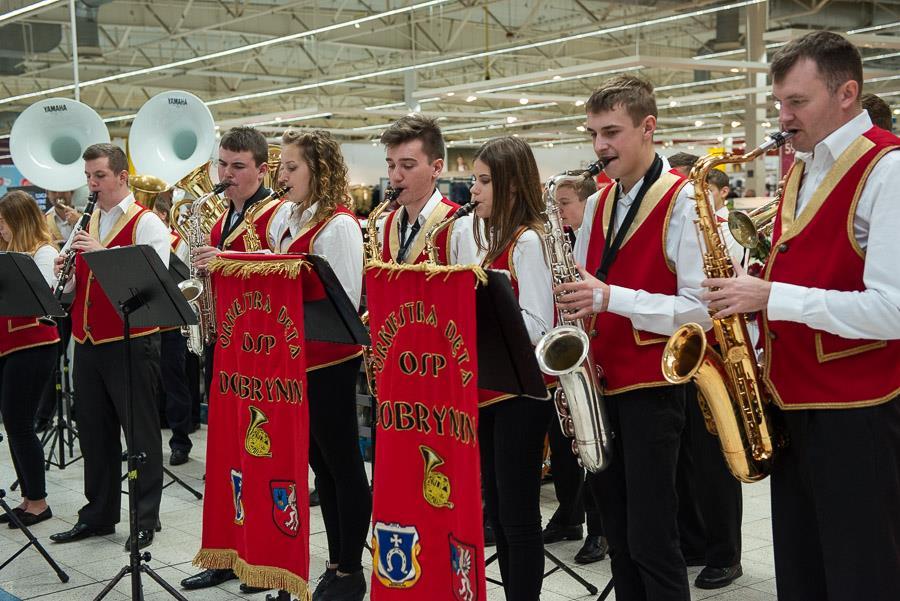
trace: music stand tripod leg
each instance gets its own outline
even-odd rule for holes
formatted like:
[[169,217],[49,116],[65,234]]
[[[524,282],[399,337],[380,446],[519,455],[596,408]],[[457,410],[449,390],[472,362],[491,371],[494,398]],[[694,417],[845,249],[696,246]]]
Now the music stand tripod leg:
[[198,500],[202,500],[203,494],[193,488],[164,466],[162,468],[165,475],[169,476],[172,479],[162,487],[164,489],[176,483],[189,492]]
[[141,578],[141,574],[146,573],[173,597],[179,601],[188,601],[185,597],[167,583],[145,563],[151,559],[151,553],[139,551],[137,512],[137,489],[138,465],[146,460],[145,454],[132,448],[135,432],[133,409],[132,368],[130,325],[130,313],[142,304],[139,297],[132,297],[129,302],[121,303],[120,307],[123,313],[126,385],[126,401],[125,406],[127,435],[126,439],[127,449],[127,469],[129,512],[129,564],[123,567],[93,601],[98,601],[106,596],[109,592],[126,574],[130,575],[131,583],[131,601],[144,601]]
[[37,539],[21,521],[12,509],[10,508],[5,499],[6,492],[0,488],[0,506],[9,518],[12,524],[15,524],[25,535],[29,541],[3,562],[0,566],[0,571],[4,568],[29,547],[34,546],[35,548],[56,573],[61,582],[65,583],[69,581],[69,576],[59,566]]
[[565,573],[584,587],[592,595],[598,592],[598,588],[586,580],[564,563],[557,557],[545,548],[543,552],[545,557],[557,566],[544,574],[545,578],[558,570],[560,570]]

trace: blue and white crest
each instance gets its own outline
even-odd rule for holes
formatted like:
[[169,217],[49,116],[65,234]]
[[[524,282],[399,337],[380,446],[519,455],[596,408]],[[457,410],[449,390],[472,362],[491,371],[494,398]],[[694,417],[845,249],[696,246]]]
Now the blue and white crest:
[[234,523],[238,525],[242,525],[244,521],[244,511],[242,489],[242,472],[233,468],[230,473],[230,474],[234,511]]
[[373,546],[373,571],[380,582],[385,586],[391,588],[408,588],[414,586],[421,576],[421,567],[418,561],[418,556],[421,550],[418,531],[415,526],[404,526],[394,523],[389,524],[381,522],[376,522],[374,527]]

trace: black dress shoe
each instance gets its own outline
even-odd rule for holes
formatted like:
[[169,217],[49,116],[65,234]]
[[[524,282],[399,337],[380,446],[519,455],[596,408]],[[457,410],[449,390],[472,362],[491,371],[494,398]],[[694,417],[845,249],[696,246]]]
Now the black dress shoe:
[[63,532],[51,535],[50,540],[56,543],[65,543],[72,542],[95,536],[110,535],[115,533],[115,526],[91,526],[83,522],[77,522],[70,530]]
[[321,597],[321,601],[362,601],[365,596],[367,588],[366,581],[363,571],[360,570],[354,573],[343,576],[335,575],[324,591]]
[[[137,535],[138,549],[143,549],[153,543],[154,533],[153,529],[140,529]],[[126,551],[130,551],[131,540],[131,536],[129,536],[125,543],[124,547]]]
[[242,582],[239,587],[240,592],[244,594],[254,594],[266,591],[272,589],[262,587],[258,587],[250,586]]
[[208,569],[193,576],[187,577],[181,581],[181,587],[188,590],[193,590],[207,588],[216,586],[233,579],[238,578],[231,569]]
[[[0,524],[5,523],[10,523],[10,519],[9,514],[4,512],[3,514],[0,514]],[[19,507],[11,508],[11,512],[17,513],[17,515],[21,514],[24,510]]]
[[558,524],[554,522],[549,522],[542,534],[544,543],[547,544],[557,542],[564,540],[581,540],[583,537],[583,526],[580,524],[566,526]]
[[170,466],[175,466],[182,465],[188,462],[189,458],[189,454],[188,451],[181,449],[173,449],[171,452],[169,463]]
[[[19,520],[27,527],[29,527],[52,518],[52,512],[49,506],[44,511],[39,514],[33,514],[23,510],[21,510],[16,514]],[[9,524],[9,529],[17,529],[20,527],[10,519]]]
[[696,587],[703,589],[715,589],[722,588],[729,585],[742,575],[742,566],[739,564],[724,568],[720,568],[708,566],[703,568],[696,578],[694,583]]
[[584,544],[574,557],[575,562],[581,564],[587,564],[597,562],[604,559],[608,551],[608,545],[605,537],[593,535],[588,535],[585,540]]
[[326,568],[326,571],[319,577],[318,582],[312,596],[311,601],[320,601],[326,589],[336,576],[337,571],[336,568]]
[[315,487],[309,494],[309,503],[310,507],[315,507],[320,505],[320,497],[317,489]]

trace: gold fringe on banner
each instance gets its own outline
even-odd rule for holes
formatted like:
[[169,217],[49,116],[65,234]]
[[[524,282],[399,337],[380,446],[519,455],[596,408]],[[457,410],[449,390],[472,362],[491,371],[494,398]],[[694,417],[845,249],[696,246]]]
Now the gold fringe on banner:
[[201,549],[194,558],[193,565],[208,569],[232,569],[240,580],[249,586],[286,591],[301,601],[309,601],[310,595],[307,581],[282,568],[267,566],[258,566],[249,564],[238,556],[237,552],[231,549]]
[[387,272],[389,278],[395,277],[401,273],[410,271],[417,272],[425,272],[428,280],[434,277],[443,276],[446,278],[449,274],[463,271],[471,272],[475,275],[477,282],[483,285],[488,284],[487,275],[482,267],[474,264],[470,265],[436,265],[425,262],[416,264],[405,264],[389,263],[378,260],[367,261],[365,267],[365,271],[376,270],[379,272],[376,276],[383,272]]
[[247,279],[254,275],[266,275],[279,274],[291,279],[296,279],[303,269],[312,269],[311,264],[302,259],[266,260],[238,259],[229,259],[215,258],[209,264],[207,269],[210,273],[217,272],[227,276],[237,276],[243,279]]

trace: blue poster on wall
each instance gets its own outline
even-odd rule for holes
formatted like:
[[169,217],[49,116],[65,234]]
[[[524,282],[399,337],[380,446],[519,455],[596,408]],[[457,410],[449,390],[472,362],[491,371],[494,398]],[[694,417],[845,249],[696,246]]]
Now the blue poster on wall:
[[0,196],[6,193],[9,187],[26,186],[30,184],[21,174],[17,168],[13,165],[0,165]]

